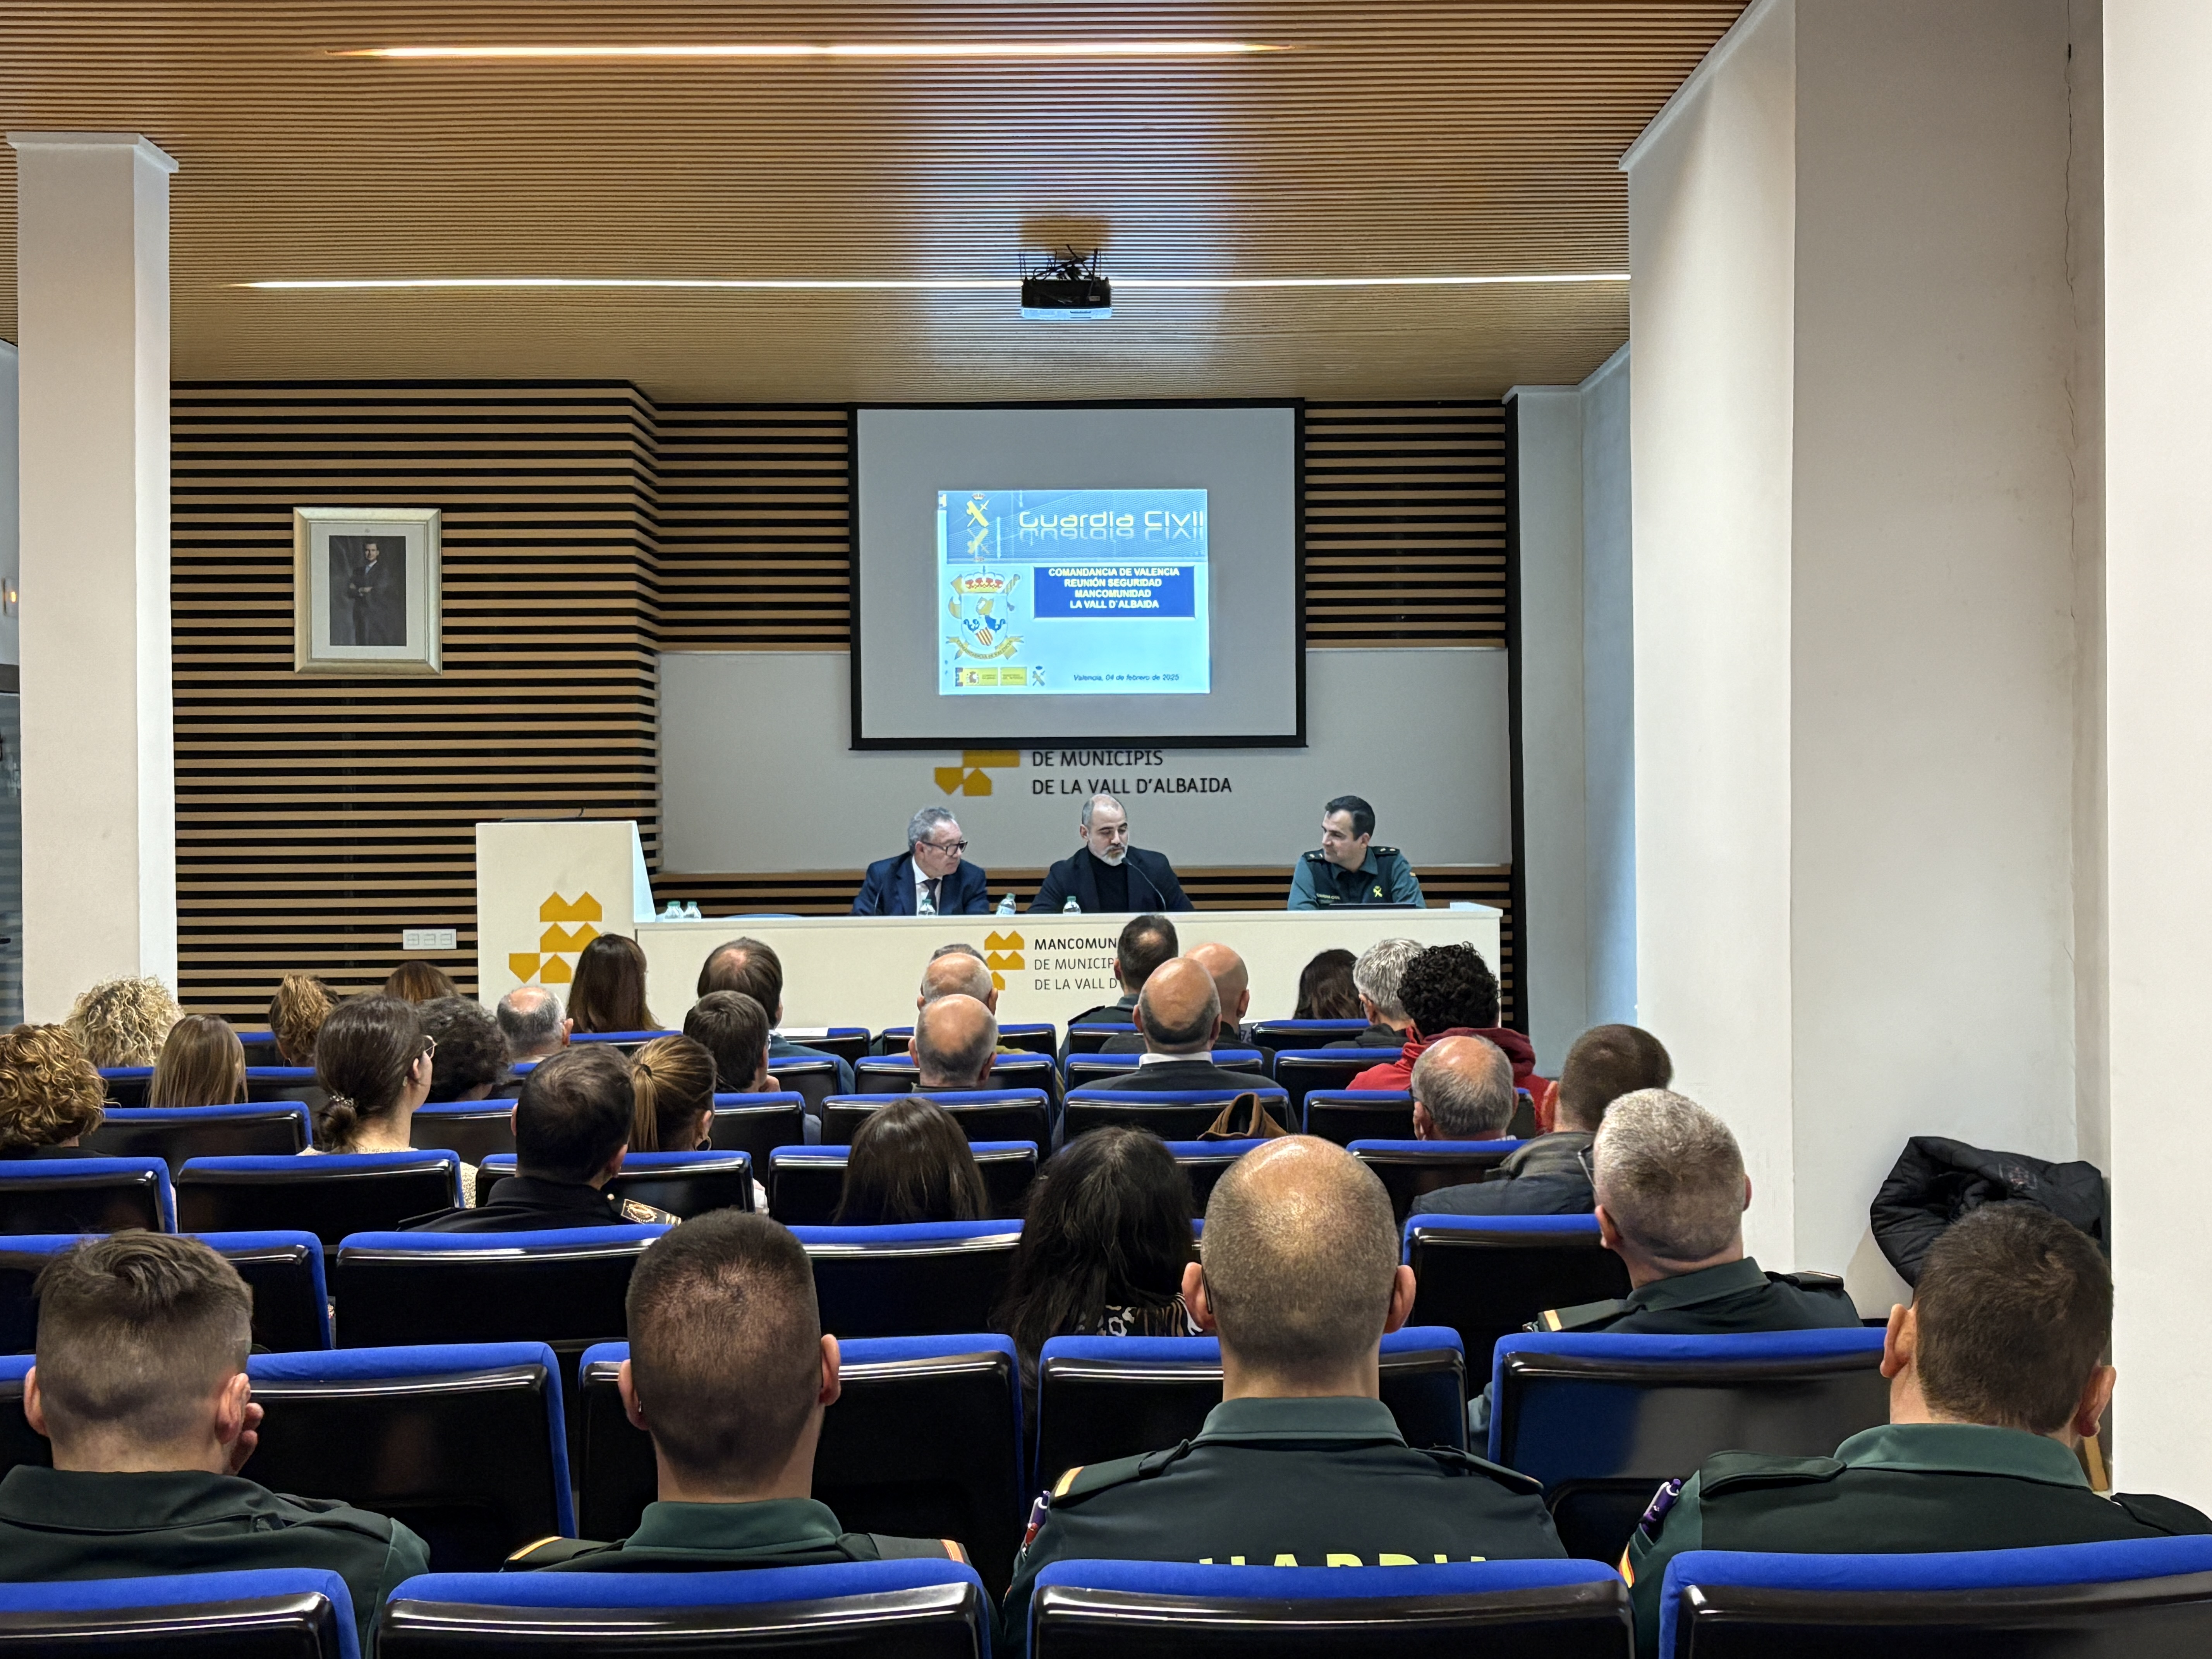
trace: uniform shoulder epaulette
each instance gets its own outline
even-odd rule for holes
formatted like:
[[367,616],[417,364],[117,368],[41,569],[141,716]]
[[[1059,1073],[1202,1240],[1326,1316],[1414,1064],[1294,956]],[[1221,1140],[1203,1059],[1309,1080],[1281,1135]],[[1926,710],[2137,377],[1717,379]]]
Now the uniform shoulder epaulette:
[[1302,856],[1305,862],[1319,865],[1328,862],[1326,853],[1318,849],[1306,851]]
[[533,1570],[617,1549],[619,1545],[554,1535],[532,1541],[516,1549],[505,1559],[501,1570]]
[[673,1226],[679,1223],[680,1218],[672,1212],[632,1200],[623,1199],[617,1201],[618,1212],[623,1222],[635,1224],[661,1224]]
[[1370,842],[1370,852],[1376,855],[1388,855],[1402,858],[1403,856],[1400,849],[1393,846]]
[[1806,1271],[1792,1273],[1770,1273],[1766,1275],[1770,1281],[1788,1285],[1805,1291],[1826,1294],[1843,1294],[1845,1289],[1844,1281],[1841,1277],[1825,1273]]
[[2113,1492],[2110,1499],[2136,1521],[2172,1535],[2212,1534],[2212,1518],[2185,1503],[2158,1494],[2130,1494]]
[[1417,1449],[1449,1473],[1486,1475],[1507,1489],[1525,1495],[1540,1495],[1544,1488],[1540,1480],[1459,1449],[1438,1446]]
[[1701,1492],[1708,1498],[1730,1486],[1813,1483],[1832,1480],[1848,1467],[1832,1457],[1793,1457],[1734,1451],[1717,1454],[1707,1460],[1699,1471]]
[[1544,1311],[1526,1328],[1537,1333],[1558,1333],[1591,1329],[1608,1324],[1629,1310],[1626,1300],[1612,1299]]
[[1132,1481],[1153,1477],[1186,1455],[1193,1443],[1187,1440],[1170,1449],[1092,1465],[1076,1466],[1065,1472],[1050,1490],[1050,1505],[1059,1508]]

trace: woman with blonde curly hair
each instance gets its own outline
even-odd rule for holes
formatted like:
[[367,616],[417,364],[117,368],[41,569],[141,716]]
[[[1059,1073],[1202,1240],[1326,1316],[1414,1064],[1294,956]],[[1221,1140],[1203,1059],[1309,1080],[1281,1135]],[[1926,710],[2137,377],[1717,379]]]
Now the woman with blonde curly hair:
[[268,1022],[281,1062],[287,1066],[303,1067],[313,1066],[316,1035],[337,1004],[330,987],[318,975],[297,972],[286,975],[268,1006]]
[[164,1042],[147,1091],[147,1104],[155,1107],[194,1107],[239,1103],[247,1099],[246,1063],[241,1041],[228,1021],[216,1016],[185,1016],[173,1027]]
[[131,1067],[153,1066],[171,1030],[184,1013],[167,988],[156,977],[113,979],[97,984],[77,998],[63,1026],[94,1067]]
[[80,1139],[100,1125],[105,1085],[75,1040],[61,1025],[18,1025],[0,1040],[0,1158],[88,1157],[79,1147]]

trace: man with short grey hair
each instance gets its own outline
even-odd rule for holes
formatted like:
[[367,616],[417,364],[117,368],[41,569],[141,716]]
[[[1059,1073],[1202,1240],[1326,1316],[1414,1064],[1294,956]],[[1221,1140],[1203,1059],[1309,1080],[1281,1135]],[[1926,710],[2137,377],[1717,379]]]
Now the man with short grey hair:
[[1181,887],[1165,856],[1130,844],[1130,824],[1121,804],[1112,796],[1101,793],[1085,799],[1079,816],[1079,835],[1083,843],[1073,855],[1050,866],[1031,907],[1032,912],[1058,912],[1068,908],[1091,914],[1188,911],[1195,908]]
[[946,915],[988,914],[989,908],[988,873],[981,867],[963,861],[968,844],[951,811],[933,805],[915,811],[907,825],[907,853],[869,865],[862,886],[851,906],[854,915]]
[[918,1067],[917,1087],[923,1090],[941,1089],[963,1090],[984,1087],[993,1063],[998,1033],[997,1021],[981,1000],[955,993],[931,1001],[920,1009],[908,1051]]
[[547,1059],[568,1044],[573,1027],[556,994],[540,985],[522,985],[507,994],[498,1004],[495,1015],[512,1065]]
[[1510,1060],[1503,1051],[1480,1036],[1464,1036],[1443,1038],[1423,1050],[1411,1073],[1415,1137],[1424,1140],[1488,1140],[1505,1134],[1517,1103]]
[[1411,939],[1392,938],[1379,941],[1359,956],[1353,968],[1353,983],[1369,1027],[1351,1039],[1328,1046],[1403,1049],[1411,1022],[1400,1000],[1400,989],[1407,967],[1424,946]]

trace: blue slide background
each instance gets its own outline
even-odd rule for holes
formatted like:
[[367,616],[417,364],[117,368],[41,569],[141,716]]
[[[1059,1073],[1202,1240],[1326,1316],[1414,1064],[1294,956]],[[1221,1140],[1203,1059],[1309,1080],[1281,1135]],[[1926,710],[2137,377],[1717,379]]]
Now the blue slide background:
[[1107,489],[1065,490],[940,489],[937,501],[939,693],[943,696],[1206,693],[1212,690],[1206,489]]

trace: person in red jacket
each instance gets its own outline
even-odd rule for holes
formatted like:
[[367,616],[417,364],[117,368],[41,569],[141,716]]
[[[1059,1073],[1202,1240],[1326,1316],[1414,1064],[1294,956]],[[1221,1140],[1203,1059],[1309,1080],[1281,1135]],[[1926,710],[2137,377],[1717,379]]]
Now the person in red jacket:
[[1398,1060],[1360,1072],[1348,1085],[1354,1090],[1407,1091],[1414,1061],[1431,1042],[1450,1036],[1480,1036],[1504,1052],[1512,1065],[1516,1088],[1542,1098],[1549,1081],[1536,1074],[1534,1049],[1528,1036],[1499,1024],[1499,989],[1494,975],[1472,944],[1431,946],[1419,951],[1405,968],[1399,999],[1410,1021],[1409,1034]]

